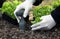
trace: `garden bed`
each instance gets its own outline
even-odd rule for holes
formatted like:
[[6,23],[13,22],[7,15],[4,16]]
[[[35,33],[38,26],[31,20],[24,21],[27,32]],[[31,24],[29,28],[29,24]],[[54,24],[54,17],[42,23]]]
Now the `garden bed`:
[[[60,39],[60,25],[57,25],[52,29],[48,31],[41,31],[41,30],[38,30],[38,31],[31,31],[30,26],[31,24],[27,21],[27,24],[25,30],[23,31],[19,29],[19,27],[18,24],[15,18],[15,22],[13,22],[13,20],[10,20],[11,18],[9,18],[10,17],[3,14],[2,16],[0,12],[0,39]],[[43,2],[43,5],[46,5],[47,1],[45,1]],[[9,18],[9,20],[5,18]],[[53,0],[49,1],[50,2]],[[9,20],[11,21],[9,22]]]
[[[30,29],[26,28],[26,30],[22,31],[20,30],[18,25],[15,25],[5,20],[1,17],[0,18],[0,39],[60,39],[60,26],[58,26],[58,25],[51,30],[47,31],[40,31],[42,30],[36,31],[31,31]],[[27,25],[28,27],[28,24]]]

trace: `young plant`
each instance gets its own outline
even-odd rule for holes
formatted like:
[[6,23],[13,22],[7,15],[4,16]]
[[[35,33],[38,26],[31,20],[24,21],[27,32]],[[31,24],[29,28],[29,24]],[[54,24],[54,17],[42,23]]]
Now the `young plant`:
[[44,6],[46,5],[42,6],[38,6],[33,9],[33,13],[35,18],[35,20],[30,22],[33,24],[34,24],[41,21],[40,17],[46,15],[50,14],[52,11],[53,10],[57,7],[60,6],[60,0],[56,0],[58,1],[54,1],[51,5]]
[[34,14],[35,20],[30,22],[32,22],[32,24],[34,24],[41,21],[40,17],[46,15],[50,14],[53,9],[53,8],[54,7],[50,6],[46,5],[48,6],[39,6],[35,7],[33,11],[33,16]]
[[58,0],[53,2],[52,1],[52,5],[55,9],[57,6],[60,6],[60,0]]
[[12,1],[11,3],[11,1],[7,1],[3,3],[2,10],[3,13],[6,12],[5,14],[6,14],[13,18],[14,19],[15,19],[14,12],[15,9],[17,5],[21,4],[23,2],[16,0]]

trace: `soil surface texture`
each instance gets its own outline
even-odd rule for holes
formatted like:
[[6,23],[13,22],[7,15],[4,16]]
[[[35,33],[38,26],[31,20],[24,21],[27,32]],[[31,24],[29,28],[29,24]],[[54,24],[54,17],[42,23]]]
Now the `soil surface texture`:
[[18,25],[15,25],[5,20],[1,17],[3,15],[0,15],[0,39],[60,39],[60,26],[58,25],[56,26],[52,29],[48,31],[44,31],[40,30],[36,31],[32,31],[28,28],[30,27],[28,22],[26,29],[24,31],[20,30]]

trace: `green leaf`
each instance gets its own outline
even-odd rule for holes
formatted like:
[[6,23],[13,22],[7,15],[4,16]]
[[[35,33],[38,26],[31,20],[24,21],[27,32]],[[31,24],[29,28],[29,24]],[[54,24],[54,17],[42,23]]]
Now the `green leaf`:
[[16,8],[16,6],[22,3],[21,1],[15,0],[11,2],[11,1],[4,2],[2,7],[2,11],[3,13],[6,12],[6,14],[7,14],[14,19],[15,19],[14,12]]

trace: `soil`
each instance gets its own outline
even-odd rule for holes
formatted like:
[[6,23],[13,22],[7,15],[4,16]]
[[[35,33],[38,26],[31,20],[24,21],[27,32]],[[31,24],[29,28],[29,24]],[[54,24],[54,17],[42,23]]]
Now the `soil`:
[[60,39],[60,26],[58,25],[57,25],[52,29],[48,31],[44,31],[40,30],[36,31],[32,31],[30,28],[29,23],[27,25],[25,30],[24,31],[20,30],[18,24],[16,25],[13,24],[4,19],[3,18],[1,14],[0,15],[0,39]]

